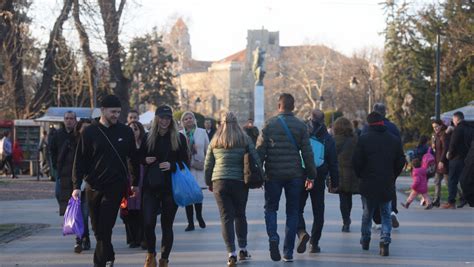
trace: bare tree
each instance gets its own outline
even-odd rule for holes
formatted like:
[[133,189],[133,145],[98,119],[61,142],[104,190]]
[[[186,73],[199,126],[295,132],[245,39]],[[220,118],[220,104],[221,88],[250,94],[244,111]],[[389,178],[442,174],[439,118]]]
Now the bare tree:
[[120,100],[122,104],[122,111],[120,119],[124,121],[127,115],[129,108],[129,88],[131,83],[129,79],[124,76],[122,67],[121,56],[121,46],[119,40],[119,27],[121,16],[127,0],[121,0],[117,9],[115,0],[98,0],[103,23],[108,56],[110,78],[111,83],[115,86],[113,89],[115,94]]
[[53,77],[56,71],[54,62],[58,48],[60,38],[61,38],[63,29],[62,27],[64,23],[67,19],[73,4],[73,0],[64,0],[63,7],[60,14],[57,19],[51,32],[49,41],[46,49],[46,53],[44,61],[43,70],[43,76],[39,87],[30,105],[30,112],[37,113],[45,110],[44,109],[52,104],[53,99],[51,90],[53,82]]
[[96,103],[97,95],[96,97],[97,89],[97,76],[96,61],[94,57],[90,48],[90,44],[88,35],[80,19],[80,9],[79,0],[74,0],[73,14],[75,25],[79,35],[81,46],[86,62],[85,72],[86,72],[88,87],[89,87],[90,105],[92,107],[96,107]]
[[8,64],[5,64],[7,72],[5,76],[8,88],[13,88],[12,91],[13,95],[15,115],[17,118],[21,117],[24,113],[26,102],[25,92],[23,84],[23,65],[22,56],[23,50],[22,45],[21,30],[22,32],[20,14],[14,8],[13,0],[0,1],[0,17],[2,17],[0,23],[0,43],[2,46],[0,50],[4,55],[3,60]]

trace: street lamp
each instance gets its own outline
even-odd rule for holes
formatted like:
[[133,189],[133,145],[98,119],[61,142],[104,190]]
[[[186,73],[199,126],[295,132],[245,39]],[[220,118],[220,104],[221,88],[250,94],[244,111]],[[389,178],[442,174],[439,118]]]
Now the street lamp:
[[438,121],[440,118],[440,35],[438,32],[437,37],[437,41],[436,60],[436,84],[435,103],[435,116]]

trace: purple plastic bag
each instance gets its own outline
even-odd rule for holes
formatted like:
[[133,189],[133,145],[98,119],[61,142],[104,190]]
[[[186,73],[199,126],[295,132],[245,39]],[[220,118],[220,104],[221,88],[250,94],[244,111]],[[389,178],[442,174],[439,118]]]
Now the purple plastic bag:
[[79,198],[76,201],[72,196],[68,203],[64,216],[63,235],[69,235],[76,234],[77,238],[82,238],[84,230],[83,219],[81,209],[81,202]]

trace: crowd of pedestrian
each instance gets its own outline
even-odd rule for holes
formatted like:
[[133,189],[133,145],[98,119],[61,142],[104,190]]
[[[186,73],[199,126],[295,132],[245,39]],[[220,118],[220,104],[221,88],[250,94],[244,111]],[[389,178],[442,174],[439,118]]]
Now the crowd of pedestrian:
[[[331,132],[327,130],[323,111],[314,109],[308,121],[301,120],[294,115],[295,101],[292,95],[284,93],[278,98],[278,115],[268,119],[260,131],[250,118],[243,128],[234,112],[228,112],[221,117],[218,128],[214,129],[212,120],[206,118],[203,128],[198,127],[195,115],[190,111],[184,112],[179,121],[173,119],[173,109],[165,104],[156,109],[154,119],[148,132],[138,120],[138,112],[132,109],[127,116],[127,124],[119,123],[121,104],[117,97],[108,94],[101,102],[101,117],[91,120],[77,120],[75,112],[69,111],[64,114],[64,127],[49,136],[46,132],[40,146],[45,161],[50,158],[56,184],[56,197],[59,204],[60,216],[64,214],[69,198],[80,199],[84,222],[84,234],[76,238],[74,252],[78,253],[91,247],[88,222],[89,216],[96,241],[93,266],[113,266],[115,254],[111,240],[112,232],[119,210],[126,229],[126,242],[130,248],[140,247],[146,251],[145,267],[168,266],[174,241],[173,226],[178,207],[173,196],[172,176],[176,171],[187,167],[201,189],[212,191],[220,213],[223,240],[228,254],[227,266],[235,266],[237,262],[252,259],[247,247],[248,230],[246,215],[249,188],[244,181],[247,155],[256,160],[256,167],[264,174],[264,215],[269,245],[270,258],[274,261],[293,261],[295,247],[297,253],[304,253],[309,243],[309,253],[321,253],[320,241],[324,224],[325,191],[339,195],[343,234],[351,231],[351,212],[354,195],[361,195],[363,209],[360,245],[363,250],[369,250],[373,222],[380,227],[379,249],[382,256],[388,256],[392,227],[399,227],[395,181],[407,164],[398,128],[386,118],[386,107],[378,102],[367,117],[367,125],[359,130],[358,122],[342,117],[333,122]],[[473,205],[473,156],[474,130],[464,119],[462,113],[458,112],[453,115],[453,126],[447,126],[440,119],[432,122],[434,133],[432,139],[422,136],[410,159],[413,182],[410,195],[401,205],[407,209],[419,194],[427,210],[433,207],[456,208],[456,195],[461,195],[459,208],[468,202]],[[185,231],[195,231],[194,213],[200,228],[206,228],[202,201],[185,207],[188,223]],[[286,219],[282,251],[278,232],[277,213],[281,196],[285,192]],[[14,148],[7,132],[2,139],[2,166],[10,164]],[[155,230],[158,216],[161,229],[161,252],[157,260]],[[304,210],[309,197],[311,206],[312,226],[307,231]],[[443,180],[448,181],[449,201],[441,206],[441,188]],[[432,201],[428,193],[428,178],[434,177],[435,190]],[[466,189],[458,190],[459,182]]]

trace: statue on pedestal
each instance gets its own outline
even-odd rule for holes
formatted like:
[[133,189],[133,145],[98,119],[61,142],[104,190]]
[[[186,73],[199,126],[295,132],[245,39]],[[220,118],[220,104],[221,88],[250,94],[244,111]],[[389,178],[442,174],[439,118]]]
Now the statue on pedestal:
[[253,53],[253,59],[254,57],[253,66],[253,70],[255,78],[255,85],[258,86],[263,86],[263,80],[266,72],[264,66],[265,55],[266,51],[259,46],[258,46]]

